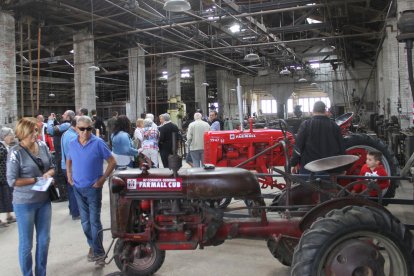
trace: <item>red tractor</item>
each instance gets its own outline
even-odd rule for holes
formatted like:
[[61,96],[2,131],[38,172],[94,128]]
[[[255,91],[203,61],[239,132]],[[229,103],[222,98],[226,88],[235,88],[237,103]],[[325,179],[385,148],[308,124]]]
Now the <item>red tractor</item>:
[[[275,166],[283,166],[288,161],[285,157],[281,147],[275,145],[286,138],[287,142],[287,150],[290,157],[295,140],[293,134],[287,131],[289,126],[282,120],[279,120],[280,129],[253,129],[252,124],[252,120],[250,120],[250,129],[243,131],[238,130],[222,131],[210,131],[204,134],[204,146],[205,150],[204,161],[205,164],[212,164],[219,167],[239,167],[258,172],[272,174]],[[359,160],[354,163],[347,171],[347,175],[358,175],[362,166],[365,164],[367,152],[371,150],[377,150],[383,153],[383,158],[382,163],[388,174],[389,175],[399,175],[398,161],[393,154],[381,140],[364,134],[354,134],[349,131],[354,113],[346,113],[335,120],[340,127],[344,136],[344,141],[347,154],[359,156]],[[271,187],[273,188],[284,189],[285,183],[278,183],[270,176],[262,176],[258,178],[263,188]],[[398,180],[392,180],[388,189],[383,191],[383,196],[390,198],[394,197],[395,191],[399,184]],[[222,203],[222,208],[229,204],[229,200]],[[341,181],[344,185],[349,183],[349,181]]]
[[[163,265],[167,250],[193,250],[207,246],[218,246],[228,239],[241,238],[267,240],[268,247],[272,255],[286,265],[292,265],[291,273],[296,276],[325,275],[398,275],[405,276],[414,275],[414,269],[412,261],[413,243],[411,234],[407,227],[403,224],[381,205],[361,197],[344,193],[344,188],[333,181],[322,181],[312,175],[306,180],[277,169],[274,170],[284,176],[286,183],[287,199],[285,205],[275,206],[266,206],[257,178],[251,171],[239,168],[217,168],[210,166],[203,168],[179,169],[180,158],[174,161],[170,155],[170,163],[173,169],[149,169],[148,165],[140,169],[133,169],[116,172],[110,181],[111,229],[113,238],[117,240],[114,247],[114,260],[123,275],[152,275]],[[351,155],[345,155],[318,160],[307,164],[306,168],[313,172],[324,171],[329,173],[339,168],[348,168],[359,158]],[[223,209],[211,206],[210,202],[223,197],[242,199],[253,203],[247,207],[229,208],[226,212],[243,209],[250,209],[251,216],[242,219],[226,217]],[[292,183],[299,183],[311,190],[317,204],[299,205],[292,205],[289,200]],[[280,218],[269,220],[266,214],[270,210],[280,212]],[[284,153],[288,152],[283,142],[278,142]]]

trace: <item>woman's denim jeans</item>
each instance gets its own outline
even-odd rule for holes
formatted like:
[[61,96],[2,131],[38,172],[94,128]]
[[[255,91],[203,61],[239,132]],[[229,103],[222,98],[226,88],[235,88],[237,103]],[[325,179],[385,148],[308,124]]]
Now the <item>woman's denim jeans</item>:
[[23,276],[29,276],[33,275],[32,252],[34,228],[36,228],[36,233],[35,276],[42,276],[46,275],[47,259],[50,239],[51,219],[51,201],[45,201],[47,202],[24,204],[14,204],[14,211],[16,215],[18,228],[19,240],[19,260],[21,271]]

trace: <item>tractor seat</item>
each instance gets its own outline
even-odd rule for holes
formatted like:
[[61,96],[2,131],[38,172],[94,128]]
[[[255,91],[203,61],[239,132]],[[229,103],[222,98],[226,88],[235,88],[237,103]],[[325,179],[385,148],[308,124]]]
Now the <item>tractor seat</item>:
[[305,169],[315,173],[320,172],[332,173],[344,171],[345,170],[356,161],[360,158],[359,157],[354,155],[337,155],[339,156],[334,156],[320,159],[313,161],[305,165]]

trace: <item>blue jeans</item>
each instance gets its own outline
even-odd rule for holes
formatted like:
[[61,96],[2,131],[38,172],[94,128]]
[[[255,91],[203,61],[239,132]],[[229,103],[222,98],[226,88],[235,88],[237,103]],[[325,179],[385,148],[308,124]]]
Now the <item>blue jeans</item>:
[[45,201],[47,202],[24,204],[14,204],[14,210],[17,220],[19,240],[19,260],[21,271],[23,276],[29,276],[33,275],[32,260],[32,252],[34,227],[36,230],[36,235],[35,276],[42,276],[46,275],[47,259],[50,239],[51,217],[51,205],[50,201]]
[[73,186],[68,183],[67,179],[67,175],[66,173],[67,171],[62,169],[62,171],[65,177],[67,185],[68,196],[69,208],[70,216],[71,214],[72,218],[75,218],[80,216],[79,208],[77,202],[74,192]]
[[204,150],[193,150],[195,151],[190,151],[190,153],[193,163],[193,167],[201,167],[203,165],[204,157]]
[[73,186],[75,195],[79,208],[81,218],[81,222],[84,233],[87,239],[87,241],[95,256],[101,256],[105,254],[102,243],[103,236],[101,219],[100,218],[102,202],[102,188],[97,189],[92,187],[81,188]]

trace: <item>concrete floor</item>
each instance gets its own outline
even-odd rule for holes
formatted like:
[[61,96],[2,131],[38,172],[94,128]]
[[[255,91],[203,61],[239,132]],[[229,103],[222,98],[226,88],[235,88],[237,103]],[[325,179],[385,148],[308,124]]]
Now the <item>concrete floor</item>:
[[[163,265],[156,275],[162,276],[169,275],[239,275],[276,275],[281,276],[290,275],[290,270],[274,259],[268,250],[265,241],[244,240],[239,239],[226,241],[223,245],[216,247],[208,247],[203,250],[187,251],[168,251]],[[113,262],[101,269],[94,268],[94,263],[88,263],[86,257],[88,246],[80,225],[80,221],[73,221],[68,213],[67,202],[53,204],[51,239],[48,262],[48,275],[71,275],[75,276],[86,275],[106,275],[118,271],[117,267]],[[0,275],[20,275],[17,252],[18,244],[17,225],[13,223],[10,227],[0,229],[0,245],[1,250],[0,267]],[[414,223],[412,206],[394,206],[388,207],[404,222]],[[103,198],[102,219],[103,227],[107,229],[110,225],[108,188],[105,188]],[[409,198],[413,193],[412,184],[405,182],[398,190],[398,198]],[[105,232],[104,242],[106,249],[111,241],[109,232]]]

